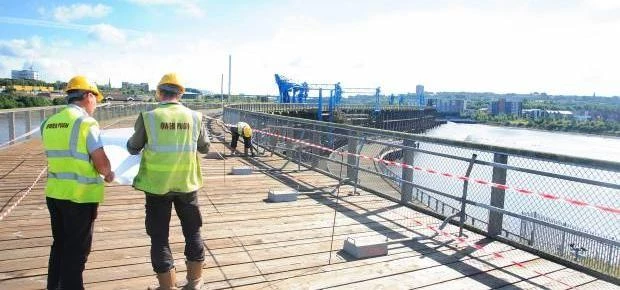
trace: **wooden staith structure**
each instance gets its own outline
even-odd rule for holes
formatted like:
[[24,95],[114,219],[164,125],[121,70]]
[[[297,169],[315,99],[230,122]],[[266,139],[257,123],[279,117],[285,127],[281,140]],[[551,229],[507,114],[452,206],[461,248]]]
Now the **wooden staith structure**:
[[[330,195],[337,181],[310,170],[296,171],[297,165],[291,164],[278,171],[285,161],[276,156],[263,156],[253,159],[237,157],[221,157],[219,153],[229,152],[222,143],[214,143],[210,153],[202,159],[204,185],[199,197],[205,225],[202,230],[206,250],[205,279],[209,289],[300,289],[334,288],[345,289],[431,289],[531,289],[535,288],[562,289],[573,287],[580,289],[618,289],[614,285],[506,245],[468,232],[470,243],[459,243],[449,236],[437,235],[428,227],[442,222],[364,191],[359,195],[350,195],[352,188],[344,187]],[[144,289],[155,282],[149,259],[149,239],[144,230],[144,195],[129,186],[107,185],[106,200],[100,207],[95,227],[93,246],[84,274],[86,289]],[[45,288],[48,254],[51,241],[48,215],[43,190],[45,179],[45,173],[31,191],[0,223],[0,289],[41,289]],[[38,139],[0,150],[0,201],[3,213],[22,195],[45,168],[45,159]],[[343,241],[348,237],[381,236],[391,239],[388,256],[357,260],[342,252]],[[180,278],[184,278],[183,239],[177,217],[173,217],[171,223],[171,244]],[[288,203],[267,203],[266,199],[269,188],[293,188],[301,193],[297,201]],[[256,170],[252,175],[227,175],[231,168],[240,165],[254,166]],[[131,118],[114,124],[109,128],[133,126]],[[471,245],[475,242],[483,246],[482,251]],[[446,230],[455,233],[455,229],[449,226]]]

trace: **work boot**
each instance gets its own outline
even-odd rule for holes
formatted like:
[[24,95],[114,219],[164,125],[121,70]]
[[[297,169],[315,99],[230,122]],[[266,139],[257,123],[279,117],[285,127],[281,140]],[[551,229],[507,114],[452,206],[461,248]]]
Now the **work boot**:
[[202,269],[203,265],[203,261],[186,261],[187,269],[186,283],[183,285],[181,289],[186,290],[201,290],[203,286]]
[[176,287],[176,273],[174,268],[164,273],[157,273],[157,277],[159,284],[159,286],[151,286],[147,289],[152,290],[176,290],[180,289]]

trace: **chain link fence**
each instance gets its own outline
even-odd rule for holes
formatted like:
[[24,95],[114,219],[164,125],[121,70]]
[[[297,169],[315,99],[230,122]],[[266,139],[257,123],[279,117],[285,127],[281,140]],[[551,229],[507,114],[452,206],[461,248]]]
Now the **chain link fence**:
[[[0,148],[18,142],[40,136],[35,132],[38,132],[40,124],[48,117],[58,112],[66,106],[57,106],[39,107],[18,109],[0,110],[0,128],[8,128],[8,130],[0,130]],[[157,103],[130,102],[128,103],[108,103],[100,105],[96,109],[93,117],[100,122],[113,119],[136,115],[141,112],[152,110],[157,106]],[[188,102],[183,105],[195,110],[204,110],[221,108],[220,104],[192,102]]]
[[620,277],[620,222],[620,165],[616,162],[589,159],[443,139],[378,129],[308,120],[270,114],[278,110],[292,109],[301,110],[304,105],[296,104],[290,105],[262,104],[262,107],[247,105],[225,107],[224,122],[229,124],[244,121],[256,129],[254,142],[265,149],[281,155],[288,159],[341,180],[348,178],[349,184],[422,209],[484,233],[553,256],[578,267],[584,267],[616,278]]
[[[292,111],[317,110],[314,104],[243,104],[226,107],[224,111],[225,123],[247,122],[257,130],[254,140],[259,146],[300,164],[341,180],[347,179],[349,184],[419,208],[443,218],[450,218],[458,224],[540,251],[566,261],[616,278],[620,277],[620,211],[620,163],[595,160],[436,138],[392,131],[397,129],[389,119],[401,116],[398,111],[384,113],[381,121],[385,124],[372,128],[308,120],[277,115]],[[62,106],[0,111],[0,121],[10,128],[5,144],[30,137],[45,117],[57,112]],[[133,103],[129,104],[107,104],[96,109],[95,118],[101,121],[129,116],[153,109],[157,103]],[[356,118],[368,110],[369,106],[343,106],[346,112]],[[188,103],[185,105],[196,110],[217,109],[220,104]]]

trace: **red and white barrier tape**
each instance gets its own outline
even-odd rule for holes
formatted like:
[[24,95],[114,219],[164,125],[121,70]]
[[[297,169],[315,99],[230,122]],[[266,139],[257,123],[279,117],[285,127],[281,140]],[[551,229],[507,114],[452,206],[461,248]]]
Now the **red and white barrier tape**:
[[29,136],[32,135],[40,130],[40,128],[38,128],[31,130],[31,131],[17,137],[4,143],[0,144],[0,147],[3,147],[17,141],[21,139]]
[[24,192],[17,201],[12,204],[9,208],[0,214],[0,221],[2,221],[5,217],[9,215],[14,208],[29,194],[33,188],[37,183],[39,181],[43,174],[47,170],[47,166],[43,168],[37,177],[34,181]]
[[[411,219],[417,226],[425,228],[430,230],[444,237],[455,240],[457,245],[464,245],[475,248],[476,250],[481,252],[481,253],[490,255],[494,259],[505,259],[511,263],[510,267],[511,266],[516,266],[523,269],[530,271],[538,275],[543,276],[553,281],[561,284],[565,286],[569,289],[575,287],[553,278],[544,273],[534,269],[529,268],[522,262],[516,261],[512,259],[501,253],[501,251],[492,251],[484,247],[484,245],[479,244],[469,238],[455,236],[450,232],[441,229],[434,224],[424,222],[419,220],[415,218],[411,218]],[[406,220],[410,220],[410,217],[397,212],[391,212],[394,214]]]
[[523,262],[519,262],[509,258],[500,252],[499,251],[493,252],[484,248],[484,246],[476,243],[468,239],[461,237],[457,237],[446,231],[441,230],[434,225],[426,224],[414,219],[413,221],[418,225],[423,226],[435,232],[440,235],[453,239],[457,241],[457,245],[462,244],[472,247],[480,251],[484,254],[488,254],[495,258],[501,259],[505,259],[511,263],[511,266],[516,266],[520,268],[525,269],[534,273],[538,275],[543,276],[553,281],[561,284],[568,287],[567,290],[574,287],[561,281],[553,278],[544,273],[534,269],[528,268]]
[[353,156],[382,163],[388,165],[411,169],[429,174],[438,175],[463,181],[469,181],[488,186],[514,192],[523,195],[533,195],[544,199],[551,200],[560,201],[571,205],[595,209],[603,212],[615,214],[620,214],[620,209],[611,206],[592,204],[584,201],[540,191],[535,191],[491,182],[479,179],[475,179],[446,172],[441,172],[428,168],[424,168],[399,162],[391,161],[375,157],[366,156],[361,154],[352,153],[336,150],[301,140],[280,135],[261,130],[254,129],[254,131],[265,135],[283,139],[289,141],[331,152],[341,155],[346,155]]

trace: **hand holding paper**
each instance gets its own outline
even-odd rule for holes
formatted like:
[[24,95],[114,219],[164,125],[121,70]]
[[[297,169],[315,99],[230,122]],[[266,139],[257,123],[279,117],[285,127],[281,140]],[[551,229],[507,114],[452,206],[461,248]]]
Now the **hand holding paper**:
[[104,150],[110,162],[112,170],[114,173],[111,178],[116,182],[122,185],[129,185],[133,184],[133,180],[138,172],[139,166],[141,159],[141,155],[130,155],[126,148],[126,144],[128,140],[134,132],[134,128],[120,128],[118,129],[111,129],[101,130],[101,138],[104,145]]

